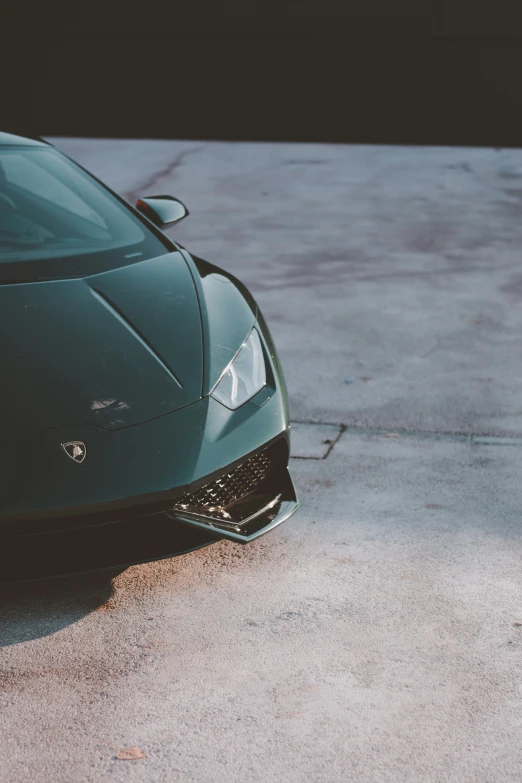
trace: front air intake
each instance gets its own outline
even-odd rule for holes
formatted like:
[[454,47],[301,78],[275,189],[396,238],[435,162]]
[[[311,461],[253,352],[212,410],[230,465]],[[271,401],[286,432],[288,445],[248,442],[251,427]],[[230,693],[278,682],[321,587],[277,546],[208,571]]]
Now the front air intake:
[[286,461],[282,452],[287,451],[285,442],[280,441],[251,457],[230,471],[190,493],[185,494],[176,501],[175,509],[225,519],[231,519],[230,507],[251,495],[256,494],[269,485],[277,468],[286,467]]

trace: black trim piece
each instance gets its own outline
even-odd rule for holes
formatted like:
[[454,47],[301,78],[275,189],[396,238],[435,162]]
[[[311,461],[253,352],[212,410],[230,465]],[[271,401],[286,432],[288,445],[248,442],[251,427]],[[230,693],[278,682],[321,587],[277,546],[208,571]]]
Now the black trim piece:
[[178,556],[216,542],[220,538],[218,534],[177,524],[163,514],[101,527],[56,532],[46,535],[3,540],[0,549],[0,583],[35,581],[109,569],[125,568],[135,564]]

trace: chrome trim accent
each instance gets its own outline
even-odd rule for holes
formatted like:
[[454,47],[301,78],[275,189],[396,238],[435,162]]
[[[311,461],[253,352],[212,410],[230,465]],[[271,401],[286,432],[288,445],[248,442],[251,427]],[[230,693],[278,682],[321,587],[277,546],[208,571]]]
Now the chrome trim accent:
[[[213,522],[219,523],[220,526],[225,526],[238,531],[246,524],[273,508],[279,501],[281,497],[281,492],[277,496],[262,508],[239,522],[229,522],[228,520],[216,517],[207,516],[186,510],[181,510],[183,516],[199,519],[207,520],[207,525]],[[173,511],[176,512],[178,509],[174,507]]]
[[299,506],[298,501],[285,501],[282,505],[280,513],[264,527],[249,535],[245,535],[238,532],[227,529],[219,528],[209,524],[200,522],[183,514],[176,514],[175,518],[169,511],[167,515],[178,521],[185,522],[191,525],[203,528],[214,533],[218,536],[241,543],[245,544],[267,533],[277,527],[288,519],[298,510]]

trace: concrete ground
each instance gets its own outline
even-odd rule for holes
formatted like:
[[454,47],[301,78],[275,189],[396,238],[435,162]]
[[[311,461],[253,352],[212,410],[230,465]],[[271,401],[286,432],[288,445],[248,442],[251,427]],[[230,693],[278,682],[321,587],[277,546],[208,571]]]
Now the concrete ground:
[[[0,780],[4,783],[65,783],[85,781],[239,783],[430,782],[496,783],[522,780],[522,519],[522,265],[522,151],[511,150],[70,140],[56,144],[128,198],[170,192],[185,201],[193,214],[171,233],[191,250],[239,275],[253,290],[273,332],[286,371],[294,426],[292,471],[302,502],[301,512],[271,534],[246,547],[226,542],[177,558],[133,567],[117,575],[98,574],[0,590]],[[140,748],[145,757],[121,761],[116,756],[129,745]]]

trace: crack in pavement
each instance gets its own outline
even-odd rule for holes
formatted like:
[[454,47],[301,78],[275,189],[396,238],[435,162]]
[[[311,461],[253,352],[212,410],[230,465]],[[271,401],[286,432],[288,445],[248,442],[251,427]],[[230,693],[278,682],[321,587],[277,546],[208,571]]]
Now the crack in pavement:
[[154,187],[160,180],[171,175],[176,169],[182,165],[186,156],[196,153],[203,149],[203,146],[196,147],[183,150],[176,156],[174,160],[169,163],[160,170],[151,174],[151,176],[138,185],[134,190],[124,193],[123,196],[129,202],[134,203],[140,197],[147,197],[142,195],[150,188]]
[[440,440],[467,443],[473,445],[504,446],[522,448],[522,438],[512,436],[502,437],[493,436],[481,433],[469,433],[442,431],[432,431],[360,427],[337,422],[328,422],[313,420],[295,420],[291,423],[313,426],[333,426],[339,428],[339,432],[335,439],[330,443],[326,453],[320,456],[307,456],[291,455],[292,459],[309,460],[322,460],[327,459],[340,439],[345,433],[359,435],[394,438],[409,438],[435,441]]
[[[336,426],[339,430],[337,436],[331,440],[325,453],[319,456],[290,454],[291,458],[304,460],[308,459],[317,460],[323,460],[328,457],[346,429],[346,425],[340,424],[330,425],[327,424],[323,426]],[[303,425],[323,425],[323,422],[316,422],[306,421],[306,422],[294,420],[293,423]],[[323,443],[328,443],[327,441],[323,441]]]

